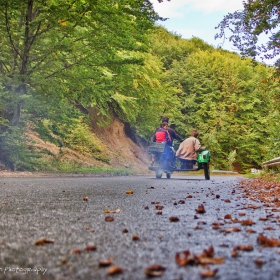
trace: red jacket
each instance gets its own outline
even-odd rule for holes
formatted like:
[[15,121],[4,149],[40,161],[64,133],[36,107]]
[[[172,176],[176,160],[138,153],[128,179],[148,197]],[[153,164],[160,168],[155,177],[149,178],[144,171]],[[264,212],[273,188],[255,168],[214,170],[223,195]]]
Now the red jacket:
[[155,133],[153,137],[153,142],[158,142],[160,143],[165,142],[168,144],[166,145],[171,145],[172,141],[171,137],[168,131],[162,128],[158,128]]

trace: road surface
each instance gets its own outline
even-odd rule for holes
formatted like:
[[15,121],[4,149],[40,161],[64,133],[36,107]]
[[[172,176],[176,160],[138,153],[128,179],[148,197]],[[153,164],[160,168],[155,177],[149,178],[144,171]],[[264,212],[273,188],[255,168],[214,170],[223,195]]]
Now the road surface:
[[[204,176],[194,176],[186,175],[174,176],[170,179],[155,179],[153,175],[129,177],[59,177],[37,178],[0,178],[0,205],[1,209],[0,230],[0,279],[132,279],[148,279],[147,273],[160,275],[157,279],[173,280],[178,279],[202,279],[201,273],[213,273],[212,279],[280,279],[280,247],[262,247],[256,240],[260,234],[276,239],[280,238],[280,222],[277,212],[272,212],[261,204],[253,201],[238,188],[238,183],[241,178],[237,176],[212,176],[210,181],[204,180]],[[157,270],[145,271],[152,265],[158,265]],[[253,224],[245,222],[252,220]],[[245,221],[243,226],[241,220]]]

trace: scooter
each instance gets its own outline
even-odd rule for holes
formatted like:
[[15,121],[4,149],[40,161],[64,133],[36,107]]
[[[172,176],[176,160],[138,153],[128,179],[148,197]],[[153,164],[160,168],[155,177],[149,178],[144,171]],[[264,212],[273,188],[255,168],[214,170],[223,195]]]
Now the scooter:
[[152,142],[148,149],[148,153],[151,158],[151,165],[149,166],[149,170],[154,171],[157,179],[162,178],[163,173],[166,173],[166,178],[170,179],[173,172],[184,172],[204,170],[205,180],[210,180],[210,172],[209,168],[210,156],[210,151],[205,149],[200,150],[198,154],[197,161],[197,168],[191,168],[183,169],[180,167],[180,163],[179,159],[175,155],[175,151],[173,147],[167,146],[165,142],[162,143]]

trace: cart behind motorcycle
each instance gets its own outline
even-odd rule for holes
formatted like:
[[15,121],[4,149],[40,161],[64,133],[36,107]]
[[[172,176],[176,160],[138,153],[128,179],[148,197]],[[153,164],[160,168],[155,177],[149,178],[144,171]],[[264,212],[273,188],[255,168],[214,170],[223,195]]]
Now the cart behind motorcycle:
[[173,172],[186,172],[203,170],[204,172],[205,180],[210,180],[209,161],[210,163],[210,151],[204,150],[199,151],[197,159],[197,168],[193,168],[182,169],[179,159],[175,156],[175,152],[174,148],[166,145],[166,143],[160,143],[154,142],[150,144],[148,149],[148,153],[151,159],[151,165],[149,166],[149,170],[154,171],[157,179],[162,178],[163,173],[166,173],[166,178],[170,179]]

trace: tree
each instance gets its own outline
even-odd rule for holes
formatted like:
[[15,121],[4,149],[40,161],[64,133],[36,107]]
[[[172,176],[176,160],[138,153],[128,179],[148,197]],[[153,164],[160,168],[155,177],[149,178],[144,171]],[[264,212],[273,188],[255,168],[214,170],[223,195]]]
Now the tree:
[[159,19],[148,0],[95,0],[91,1],[79,0],[28,0],[24,1],[6,0],[0,0],[0,33],[1,37],[0,50],[1,55],[0,62],[0,96],[1,100],[0,115],[0,134],[10,125],[15,127],[20,121],[25,100],[34,95],[43,95],[49,98],[53,95],[67,97],[73,105],[82,108],[89,106],[95,106],[106,114],[114,101],[114,79],[123,64],[141,64],[144,60],[137,54],[147,50],[147,33],[153,26],[155,20]]
[[[233,44],[240,52],[242,56],[246,56],[254,58],[259,57],[263,59],[276,59],[275,66],[280,64],[279,56],[280,52],[280,33],[279,29],[280,23],[280,7],[279,0],[249,0],[243,2],[244,8],[243,10],[227,14],[216,28],[216,29],[220,29],[220,33],[216,34],[215,38],[222,38],[228,39],[233,42]],[[227,38],[226,33],[227,28],[232,34]],[[262,41],[266,41],[266,43],[262,43]]]

